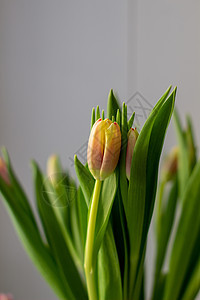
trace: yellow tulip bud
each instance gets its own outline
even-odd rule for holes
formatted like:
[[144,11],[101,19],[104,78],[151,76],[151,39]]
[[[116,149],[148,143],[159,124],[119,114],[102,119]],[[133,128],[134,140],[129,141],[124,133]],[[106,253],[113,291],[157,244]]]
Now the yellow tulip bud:
[[165,159],[162,169],[161,174],[162,174],[162,178],[164,181],[168,181],[172,180],[176,173],[177,173],[178,165],[178,159],[179,149],[176,145],[175,147],[173,147],[170,153],[169,153]]
[[136,142],[139,135],[139,134],[136,128],[131,128],[128,133],[127,138],[127,145],[126,162],[126,175],[128,179],[129,181],[130,179],[131,165],[132,161],[133,153],[135,145]]
[[62,169],[61,164],[59,158],[56,154],[49,156],[47,163],[47,174],[50,181],[53,186],[56,187],[56,186],[62,179]]
[[7,167],[5,162],[0,156],[0,177],[4,180],[6,184],[10,185],[11,184],[10,182],[10,178],[9,176]]
[[110,119],[101,120],[103,119],[98,119],[93,126],[90,135],[88,145],[87,157],[88,165],[90,171],[94,177],[94,178],[102,181],[107,177],[112,174],[116,167],[118,162],[120,153],[121,145],[121,134],[119,125],[115,122],[113,123]]

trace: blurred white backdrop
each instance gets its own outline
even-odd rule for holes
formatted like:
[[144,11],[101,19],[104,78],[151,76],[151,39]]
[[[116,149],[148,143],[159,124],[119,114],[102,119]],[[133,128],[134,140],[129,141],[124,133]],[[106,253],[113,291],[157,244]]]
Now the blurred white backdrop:
[[[0,145],[4,145],[8,148],[15,168],[30,198],[34,202],[29,163],[30,158],[36,158],[44,170],[48,155],[55,152],[61,155],[63,165],[74,173],[72,164],[69,158],[86,142],[89,132],[91,108],[99,103],[101,108],[106,108],[106,102],[110,87],[115,89],[121,100],[129,99],[137,90],[153,105],[170,84],[178,85],[177,104],[182,116],[188,111],[193,117],[194,124],[198,133],[200,101],[198,98],[200,93],[200,56],[199,13],[200,5],[199,1],[171,0],[157,1],[123,1],[118,0],[102,1],[5,0],[0,0]],[[0,291],[13,292],[16,300],[52,300],[57,299],[32,265],[17,238],[2,202],[0,200]],[[148,250],[148,288],[151,280],[151,267],[153,259],[153,235],[151,235]],[[170,126],[165,149],[169,149],[175,140]]]

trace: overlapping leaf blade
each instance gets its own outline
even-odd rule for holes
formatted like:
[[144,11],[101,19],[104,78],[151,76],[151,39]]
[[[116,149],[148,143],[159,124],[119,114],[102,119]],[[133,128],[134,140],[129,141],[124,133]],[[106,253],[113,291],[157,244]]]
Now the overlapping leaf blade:
[[59,273],[59,269],[48,247],[44,245],[38,230],[35,225],[35,224],[30,217],[21,205],[21,200],[16,196],[11,188],[6,186],[6,185],[0,177],[0,190],[3,196],[4,201],[19,237],[26,251],[36,267],[52,288],[60,299],[67,299],[67,291],[61,278]]
[[168,276],[164,296],[164,300],[172,299],[173,297],[174,300],[179,299],[179,295],[181,291],[181,287],[185,276],[189,267],[194,246],[196,242],[198,243],[200,248],[199,234],[200,230],[200,180],[199,182],[200,174],[200,162],[198,162],[194,169],[192,174],[189,180],[184,193],[183,204],[181,215],[171,255],[169,268],[170,276]]
[[89,207],[90,200],[94,189],[94,185],[95,181],[93,177],[87,167],[83,166],[83,165],[79,160],[75,154],[74,160],[75,168],[75,169],[80,185],[86,201],[87,206]]
[[155,265],[155,277],[154,281],[155,289],[157,284],[160,280],[159,279],[161,271],[167,250],[169,240],[173,225],[175,217],[176,207],[178,196],[178,188],[177,175],[176,178],[174,178],[167,202],[165,205],[162,203],[161,211],[160,211],[158,223],[156,224],[158,228],[156,228],[157,230],[156,258]]
[[109,223],[106,231],[99,251],[98,258],[98,274],[99,296],[99,300],[123,300],[122,293],[122,286],[120,270],[118,257],[116,248],[113,234],[111,225]]
[[93,265],[95,265],[95,260],[96,262],[98,252],[105,233],[109,219],[114,199],[116,194],[117,188],[117,176],[115,171],[114,173],[104,180],[103,184],[102,185],[98,208],[96,224],[95,231],[94,243],[93,258]]
[[50,243],[52,251],[59,268],[60,275],[64,283],[66,291],[67,291],[67,295],[66,299],[74,300],[79,299],[87,300],[88,299],[85,288],[78,272],[76,268],[75,262],[73,260],[71,256],[65,240],[62,234],[62,230],[56,218],[54,211],[48,198],[47,194],[42,194],[41,187],[43,183],[43,179],[40,171],[37,165],[33,163],[35,182],[36,196],[40,205],[41,214],[43,215],[43,220],[45,223],[48,231],[48,235],[50,239]]
[[36,229],[37,227],[36,222],[31,208],[30,204],[26,195],[15,174],[10,160],[9,155],[6,149],[6,148],[3,147],[1,150],[5,161],[7,166],[10,178],[17,198],[20,203],[20,204],[24,209],[32,220],[33,224],[35,224]]
[[127,217],[130,239],[130,261],[131,265],[130,274],[130,298],[134,287],[134,284],[140,262],[142,257],[153,209],[155,197],[158,171],[158,165],[166,130],[173,110],[175,98],[175,90],[166,101],[170,88],[167,91],[154,108],[151,114],[147,120],[140,134],[135,147],[133,155],[130,180],[129,184]]
[[197,295],[200,289],[200,259],[199,257],[199,261],[196,263],[194,271],[191,275],[191,277],[190,282],[186,285],[184,294],[183,295],[181,299],[182,300],[187,300],[189,299],[194,300]]
[[114,94],[112,89],[111,89],[108,97],[107,108],[107,119],[108,117],[111,121],[112,120],[112,116],[116,116],[118,108],[120,111],[120,108],[117,100]]
[[126,159],[127,139],[127,133],[128,129],[127,124],[127,107],[124,102],[122,108],[121,132],[121,150],[119,162],[120,175],[119,179],[121,198],[122,196],[122,201],[123,203],[126,216],[127,218],[127,211],[128,191],[128,184],[126,176]]
[[[87,224],[88,208],[86,204],[86,202],[83,195],[82,189],[79,186],[78,191],[78,204],[79,214],[80,224],[81,236],[82,248],[85,249],[86,236],[87,232]],[[84,250],[83,250],[83,255],[84,254]]]
[[182,200],[183,196],[184,190],[186,186],[189,176],[189,166],[188,151],[187,146],[185,133],[182,128],[181,122],[177,111],[175,109],[174,116],[174,122],[177,136],[179,147],[178,165],[179,165],[178,171],[179,181],[179,194]]

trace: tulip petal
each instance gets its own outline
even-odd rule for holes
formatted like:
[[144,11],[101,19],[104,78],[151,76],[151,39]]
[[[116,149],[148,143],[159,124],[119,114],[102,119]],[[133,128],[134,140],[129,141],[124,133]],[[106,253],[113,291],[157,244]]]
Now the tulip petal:
[[88,166],[90,171],[95,178],[99,178],[100,174],[100,170],[102,162],[104,149],[104,130],[102,130],[102,129],[104,125],[104,121],[101,120],[103,119],[98,119],[93,126],[90,135],[88,145],[87,156]]
[[105,131],[105,148],[104,153],[103,160],[100,173],[100,180],[103,180],[111,174],[115,169],[117,165],[119,158],[121,146],[121,134],[119,125],[115,122],[114,121]]

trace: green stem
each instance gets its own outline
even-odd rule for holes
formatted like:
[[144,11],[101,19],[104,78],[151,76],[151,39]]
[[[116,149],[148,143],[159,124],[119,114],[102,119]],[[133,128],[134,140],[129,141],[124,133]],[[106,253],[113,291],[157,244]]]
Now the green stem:
[[87,234],[85,252],[85,258],[84,265],[88,290],[89,300],[98,300],[96,288],[95,277],[95,275],[93,263],[93,254],[94,238],[96,222],[98,206],[99,199],[101,188],[101,183],[103,183],[99,180],[96,180],[94,190],[89,217],[88,223]]

